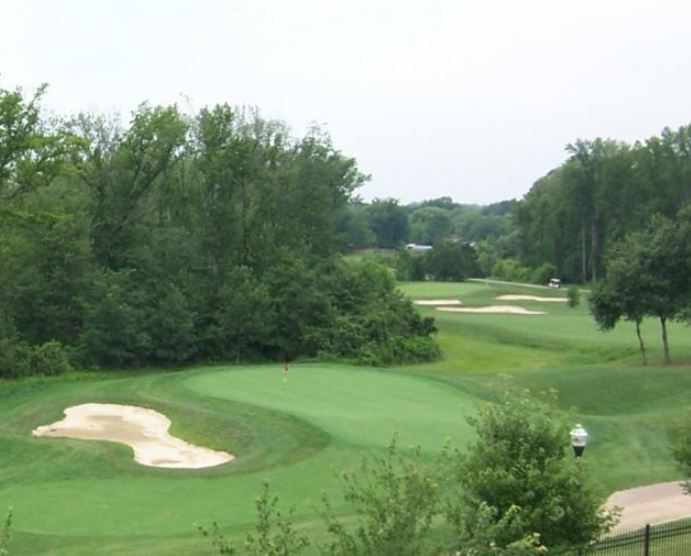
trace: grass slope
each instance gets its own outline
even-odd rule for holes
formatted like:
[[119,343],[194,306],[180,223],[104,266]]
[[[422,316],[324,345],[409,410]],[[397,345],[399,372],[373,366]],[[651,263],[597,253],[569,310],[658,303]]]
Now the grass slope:
[[[0,383],[0,511],[14,505],[12,554],[78,555],[83,554],[210,554],[210,544],[195,531],[195,525],[219,521],[230,535],[240,536],[254,519],[253,500],[266,478],[280,495],[282,508],[296,504],[298,526],[318,535],[321,527],[315,510],[322,491],[329,491],[341,514],[349,511],[339,499],[338,471],[358,465],[363,452],[382,449],[397,431],[403,446],[419,443],[431,458],[447,438],[460,447],[471,435],[463,418],[493,396],[492,385],[506,372],[517,385],[534,390],[557,389],[561,408],[588,428],[591,439],[584,463],[608,490],[679,478],[667,446],[666,428],[688,410],[691,375],[691,332],[684,326],[670,327],[672,353],[678,362],[670,367],[640,365],[634,331],[625,323],[609,334],[598,332],[584,304],[574,309],[555,303],[496,301],[504,293],[536,293],[514,285],[474,283],[402,284],[401,289],[413,298],[459,298],[465,306],[511,304],[548,311],[545,316],[473,315],[422,310],[436,317],[444,359],[430,364],[383,370],[316,363],[296,364],[285,384],[280,366],[215,366],[175,372],[120,373]],[[113,443],[31,438],[33,427],[60,419],[64,407],[90,401],[136,404],[151,407],[172,417],[172,432],[192,442],[233,453],[238,459],[229,465],[194,471],[154,469],[136,465],[128,447]],[[654,361],[660,358],[658,328],[650,321],[643,330]],[[564,295],[546,290],[538,295]]]

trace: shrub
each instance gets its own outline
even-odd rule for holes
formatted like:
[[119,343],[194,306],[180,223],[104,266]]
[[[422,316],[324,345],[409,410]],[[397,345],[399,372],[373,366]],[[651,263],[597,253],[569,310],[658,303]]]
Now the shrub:
[[[498,547],[507,547],[539,534],[539,542],[551,551],[570,550],[586,545],[600,536],[610,526],[610,518],[599,508],[602,502],[569,451],[569,427],[551,404],[529,397],[527,393],[518,393],[508,390],[501,393],[499,402],[486,406],[478,416],[467,419],[477,433],[477,440],[464,454],[457,454],[450,474],[455,478],[449,490],[457,489],[457,495],[449,504],[449,521],[455,526],[460,547],[476,542],[478,533],[496,526],[494,541]],[[488,522],[481,525],[478,521],[481,517]]]
[[10,528],[12,520],[12,509],[10,508],[0,530],[0,556],[8,556],[9,552],[8,547],[10,534],[9,533]]
[[58,341],[49,341],[38,347],[33,349],[29,356],[29,367],[31,374],[56,375],[63,374],[72,370],[67,352],[64,346]]
[[29,375],[31,372],[29,361],[31,350],[28,345],[14,338],[0,338],[0,377],[5,378],[15,378]]
[[508,281],[521,282],[527,282],[530,278],[530,269],[521,265],[514,259],[499,259],[494,264],[491,270],[491,277],[494,278]]
[[369,555],[416,556],[424,553],[423,548],[434,517],[438,514],[440,495],[438,468],[423,462],[420,448],[413,448],[410,455],[400,455],[397,450],[395,437],[384,455],[365,457],[358,471],[342,473],[345,500],[354,506],[357,517],[356,525],[351,529],[336,518],[328,498],[324,494],[322,517],[333,540],[322,548],[322,553],[331,556]]
[[682,471],[687,478],[685,485],[687,494],[691,494],[691,414],[689,414],[682,423],[672,430],[672,452]]
[[567,302],[570,308],[574,308],[580,304],[580,292],[578,286],[572,284],[567,290]]
[[532,282],[538,284],[547,284],[549,280],[557,274],[557,270],[554,264],[548,263],[544,263],[539,267],[532,272],[531,279]]
[[261,493],[256,499],[257,520],[255,524],[253,533],[247,533],[242,552],[221,533],[218,524],[214,523],[211,532],[199,526],[200,532],[207,537],[211,537],[213,546],[218,549],[219,554],[227,556],[238,554],[244,554],[248,556],[293,556],[302,552],[310,543],[308,538],[295,531],[292,520],[293,508],[285,516],[278,508],[278,497],[270,493],[269,484],[265,481]]

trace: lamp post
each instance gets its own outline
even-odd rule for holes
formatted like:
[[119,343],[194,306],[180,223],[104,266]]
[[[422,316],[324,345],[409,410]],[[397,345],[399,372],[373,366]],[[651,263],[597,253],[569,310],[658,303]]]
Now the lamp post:
[[576,458],[580,458],[582,455],[586,445],[587,441],[588,434],[586,430],[580,424],[576,424],[576,426],[570,431],[571,441],[574,452]]

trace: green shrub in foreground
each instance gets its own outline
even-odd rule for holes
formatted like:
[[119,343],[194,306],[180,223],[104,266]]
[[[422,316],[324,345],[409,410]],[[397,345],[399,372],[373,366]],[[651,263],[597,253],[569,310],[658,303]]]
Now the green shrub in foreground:
[[[331,539],[318,547],[324,556],[530,556],[542,554],[573,554],[576,549],[588,546],[608,530],[614,519],[601,508],[602,502],[581,466],[570,453],[568,426],[552,405],[530,397],[525,393],[508,391],[501,394],[499,402],[489,405],[476,417],[468,419],[477,432],[477,441],[464,452],[451,454],[446,449],[433,464],[422,460],[420,448],[413,448],[409,454],[399,454],[394,440],[383,455],[365,456],[359,470],[343,472],[343,497],[354,508],[356,519],[345,522],[336,516],[328,497],[324,494],[321,515]],[[308,543],[293,531],[291,522],[276,509],[277,498],[270,496],[266,484],[258,503],[257,536],[248,535],[246,547],[262,546],[265,554],[297,555]],[[224,554],[235,554],[235,548],[224,540],[216,527],[214,545]],[[277,546],[285,548],[283,552],[274,552]]]
[[270,493],[269,484],[265,481],[260,495],[256,499],[255,504],[257,512],[257,519],[253,533],[247,533],[242,550],[226,538],[220,531],[218,524],[214,523],[211,532],[199,526],[201,534],[212,539],[213,546],[218,549],[219,554],[226,556],[241,554],[249,556],[290,556],[299,554],[310,544],[309,539],[303,535],[297,533],[293,527],[292,519],[293,507],[285,516],[278,508],[278,497]]
[[492,525],[505,524],[498,529],[492,542],[501,547],[507,547],[532,535],[539,534],[539,542],[551,551],[569,550],[587,545],[602,535],[611,524],[611,519],[600,507],[603,501],[598,495],[578,461],[574,462],[568,446],[569,426],[561,415],[557,414],[553,404],[540,401],[523,394],[508,390],[501,393],[499,402],[486,406],[478,416],[467,419],[477,432],[477,441],[464,453],[457,454],[452,470],[454,481],[451,485],[458,493],[448,507],[448,519],[456,528],[461,545],[473,541],[477,534],[488,527],[478,519],[488,519]]
[[10,508],[0,530],[0,556],[9,556],[9,551],[8,547],[10,534],[9,533],[10,528],[12,519],[12,509]]

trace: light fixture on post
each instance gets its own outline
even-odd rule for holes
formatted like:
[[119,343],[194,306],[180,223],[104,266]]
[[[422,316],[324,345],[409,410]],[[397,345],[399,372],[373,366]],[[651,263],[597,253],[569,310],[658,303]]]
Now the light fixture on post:
[[586,445],[587,441],[588,434],[586,430],[580,424],[576,424],[575,428],[570,431],[571,441],[574,452],[576,458],[580,458],[582,455]]

